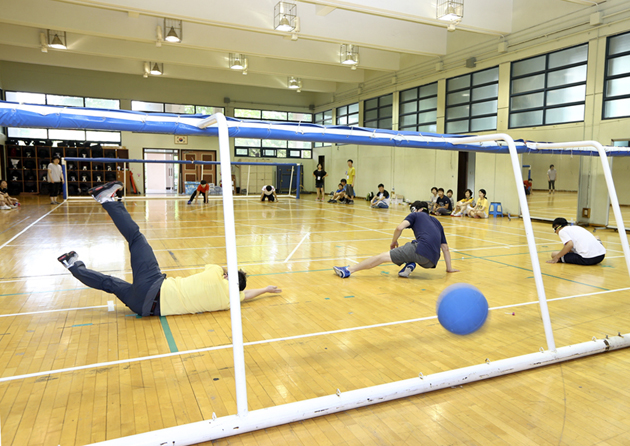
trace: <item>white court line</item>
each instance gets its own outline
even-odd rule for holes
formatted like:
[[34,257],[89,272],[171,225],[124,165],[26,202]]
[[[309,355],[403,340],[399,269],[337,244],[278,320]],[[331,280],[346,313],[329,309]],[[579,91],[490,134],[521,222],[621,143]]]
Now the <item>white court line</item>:
[[63,202],[62,202],[38,219],[32,223],[23,230],[6,242],[2,245],[0,246],[0,250],[2,249],[10,243],[29,229],[37,223],[47,216],[52,212],[64,204]]
[[299,243],[298,244],[294,249],[288,256],[284,261],[283,263],[287,263],[288,261],[301,245],[310,234],[311,233],[306,233]]
[[[86,365],[33,373],[0,378],[0,383],[5,382],[36,377],[76,371],[117,365],[136,362],[179,356],[196,353],[226,349],[231,348],[232,344],[224,345],[157,355],[91,364]],[[437,316],[427,316],[427,317],[355,327],[293,336],[248,342],[242,344],[245,346],[259,345],[327,335],[343,333],[368,329],[385,327],[435,319],[437,319]],[[564,297],[552,299],[548,299],[549,302],[601,294],[606,294],[621,291],[630,290],[630,288],[623,288],[621,289],[604,291]],[[495,310],[537,304],[537,301],[490,308],[488,310]]]
[[68,311],[82,310],[87,309],[103,308],[107,308],[109,305],[101,305],[99,306],[82,307],[72,308],[61,309],[49,310],[45,310],[33,312],[18,313],[10,314],[0,314],[0,318],[5,317],[10,317],[28,315],[48,313]]

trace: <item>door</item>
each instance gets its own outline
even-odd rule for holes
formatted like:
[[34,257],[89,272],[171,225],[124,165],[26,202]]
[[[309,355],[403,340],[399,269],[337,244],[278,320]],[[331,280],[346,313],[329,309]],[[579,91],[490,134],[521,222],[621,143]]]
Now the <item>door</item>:
[[[176,193],[175,188],[175,178],[174,165],[169,163],[148,163],[144,165],[145,193],[149,194],[153,193],[162,194]],[[172,161],[176,158],[172,150],[152,149],[144,149],[144,160]]]
[[[217,184],[217,178],[216,174],[217,170],[216,165],[204,165],[182,164],[182,176],[184,183],[198,183],[202,180],[204,180],[209,184]],[[188,161],[216,161],[216,151],[183,151],[182,159]]]

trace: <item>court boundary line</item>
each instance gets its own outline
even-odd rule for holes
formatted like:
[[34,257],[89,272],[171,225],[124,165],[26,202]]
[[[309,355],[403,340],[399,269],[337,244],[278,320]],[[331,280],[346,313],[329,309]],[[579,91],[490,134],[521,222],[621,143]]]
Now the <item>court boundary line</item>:
[[24,233],[33,226],[64,204],[64,202],[62,202],[50,210],[45,214],[32,223],[13,237],[2,245],[0,246],[0,250],[1,250],[10,243]]
[[[105,367],[130,363],[185,355],[189,354],[220,350],[232,348],[232,343],[223,345],[156,355],[105,362],[48,371],[5,377],[0,378],[0,383],[42,376],[45,376],[88,369]],[[389,322],[322,332],[313,333],[247,342],[242,345],[246,346],[261,345],[327,335],[352,332],[368,329],[385,327],[429,320],[437,319],[437,315],[400,321]],[[608,290],[584,294],[547,299],[547,302],[552,302],[590,296],[630,290],[630,287],[612,290]],[[521,303],[489,308],[489,311],[539,304],[539,300]]]

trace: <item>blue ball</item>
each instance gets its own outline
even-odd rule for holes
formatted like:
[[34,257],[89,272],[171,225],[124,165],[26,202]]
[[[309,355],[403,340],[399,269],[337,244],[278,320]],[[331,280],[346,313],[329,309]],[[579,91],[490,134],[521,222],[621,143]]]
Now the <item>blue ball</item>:
[[454,334],[465,335],[472,333],[479,329],[485,323],[488,313],[488,304],[486,299],[479,289],[469,284],[463,283],[459,283],[447,287],[440,295],[437,302],[437,314],[440,324],[446,329]]

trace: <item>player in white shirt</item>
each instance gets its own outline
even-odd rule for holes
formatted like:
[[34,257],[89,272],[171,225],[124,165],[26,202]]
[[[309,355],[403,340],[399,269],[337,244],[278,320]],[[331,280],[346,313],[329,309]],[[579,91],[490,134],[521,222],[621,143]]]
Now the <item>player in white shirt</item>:
[[599,263],[605,258],[606,250],[600,241],[587,230],[578,226],[569,226],[566,218],[556,218],[552,224],[553,230],[560,238],[564,245],[562,250],[551,254],[552,259],[547,261],[547,263],[556,263],[560,262],[583,265],[594,265]]
[[262,187],[261,200],[263,202],[267,199],[271,202],[278,201],[278,198],[276,194],[275,188],[271,185],[266,185]]

